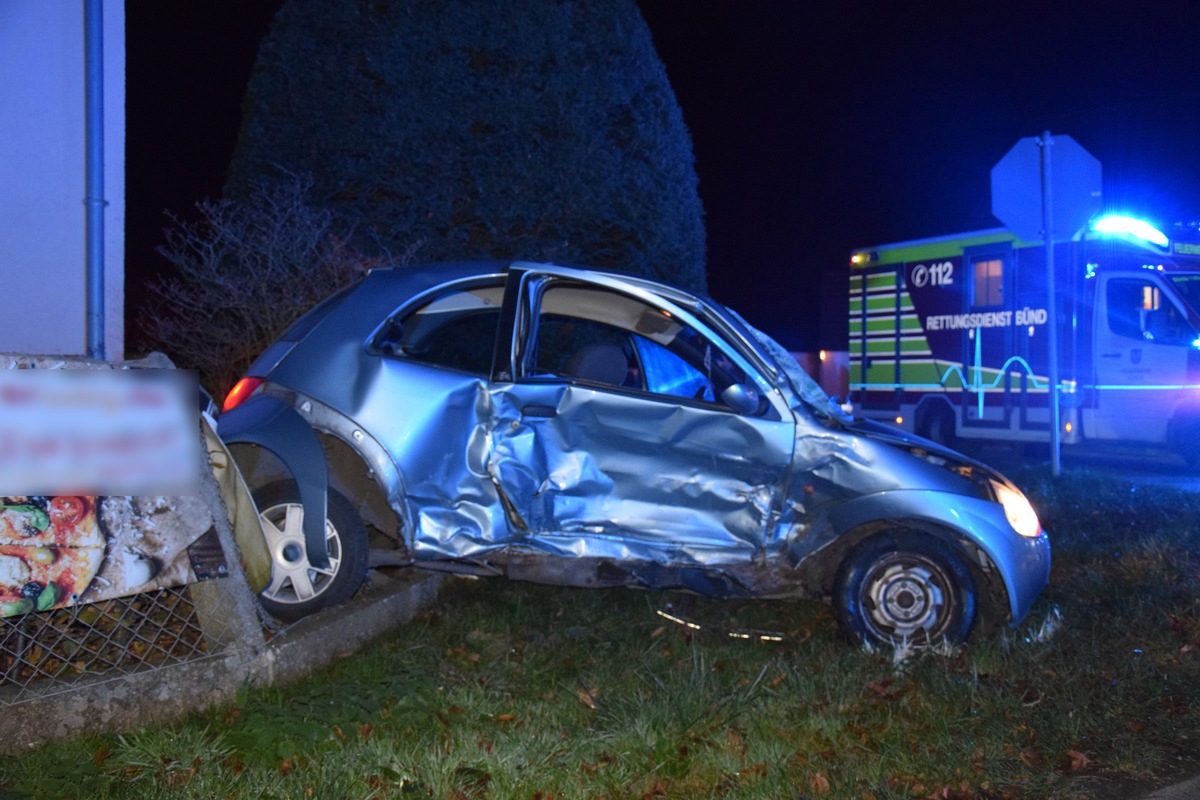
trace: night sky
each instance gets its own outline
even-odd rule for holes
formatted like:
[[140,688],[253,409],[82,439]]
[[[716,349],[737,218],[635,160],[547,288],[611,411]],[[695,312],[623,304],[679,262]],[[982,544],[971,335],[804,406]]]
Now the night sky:
[[[1163,225],[1200,216],[1200,5],[1188,2],[810,3],[793,0],[639,0],[693,138],[708,233],[709,291],[797,350],[844,346],[844,273],[851,248],[994,226],[990,210],[990,169],[1019,139],[1047,132],[1071,136],[1103,163],[1106,207],[1142,214]],[[127,0],[127,272],[131,284],[163,265],[155,252],[169,210],[187,216],[198,199],[218,197],[240,124],[240,101],[259,42],[281,0]]]

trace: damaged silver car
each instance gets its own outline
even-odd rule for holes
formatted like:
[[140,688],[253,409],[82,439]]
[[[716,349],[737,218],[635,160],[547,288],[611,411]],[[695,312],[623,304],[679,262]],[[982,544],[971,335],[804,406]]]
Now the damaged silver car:
[[350,597],[363,579],[369,561],[586,588],[629,586],[733,597],[830,599],[845,630],[860,642],[961,642],[976,625],[1019,624],[1048,579],[1051,548],[1023,492],[998,473],[930,442],[846,416],[779,345],[713,300],[645,279],[547,264],[487,262],[377,270],[312,310],[258,359],[227,398],[219,429],[253,488],[275,567],[262,601],[276,614],[289,619]]

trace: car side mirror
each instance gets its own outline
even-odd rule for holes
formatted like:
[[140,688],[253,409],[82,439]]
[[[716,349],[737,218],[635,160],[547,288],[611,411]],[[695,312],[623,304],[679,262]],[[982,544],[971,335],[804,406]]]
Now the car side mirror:
[[750,384],[743,384],[733,383],[726,387],[720,394],[722,402],[739,414],[750,414],[758,411],[760,402],[758,391]]

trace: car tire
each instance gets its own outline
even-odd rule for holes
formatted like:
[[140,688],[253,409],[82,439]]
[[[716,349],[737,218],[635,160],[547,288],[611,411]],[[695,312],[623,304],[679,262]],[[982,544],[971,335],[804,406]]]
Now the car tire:
[[859,644],[927,647],[945,643],[957,644],[965,640],[974,622],[977,599],[976,585],[969,568],[950,546],[931,536],[911,531],[895,531],[868,539],[856,546],[843,563],[836,580],[834,598],[840,623],[845,631]]
[[368,537],[363,522],[345,497],[330,488],[327,501],[326,538],[329,550],[329,568],[313,568],[307,557],[303,529],[304,511],[294,484],[287,480],[269,484],[253,492],[272,562],[270,583],[260,594],[259,599],[265,610],[278,619],[292,621],[349,599],[361,585],[366,575],[369,553]]

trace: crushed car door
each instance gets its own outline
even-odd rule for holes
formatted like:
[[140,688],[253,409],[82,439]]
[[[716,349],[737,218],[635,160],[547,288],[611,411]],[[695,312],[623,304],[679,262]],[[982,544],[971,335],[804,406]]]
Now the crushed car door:
[[494,421],[490,469],[513,525],[524,531],[528,546],[560,555],[654,561],[661,564],[692,565],[745,562],[761,549],[777,512],[791,462],[795,434],[792,416],[766,400],[771,386],[735,348],[720,339],[700,318],[670,303],[614,280],[606,283],[530,274],[523,279],[513,351],[513,381],[492,384]]

